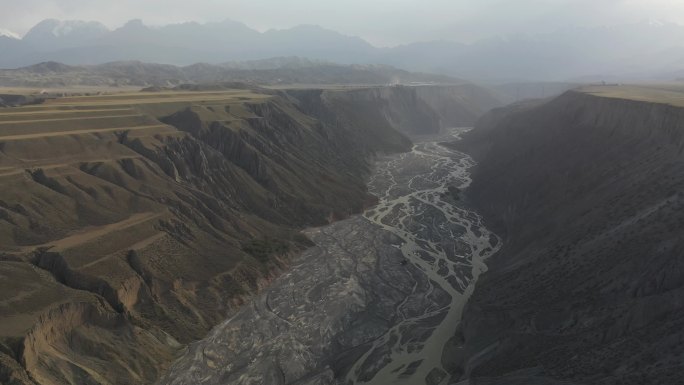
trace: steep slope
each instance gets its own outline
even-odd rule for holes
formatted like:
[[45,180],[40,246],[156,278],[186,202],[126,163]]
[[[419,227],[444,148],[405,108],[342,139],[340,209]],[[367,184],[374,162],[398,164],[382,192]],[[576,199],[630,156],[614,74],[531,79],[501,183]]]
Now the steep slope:
[[467,307],[462,323],[462,334],[454,338],[449,361],[453,371],[467,374],[484,384],[533,383],[538,384],[639,384],[676,383],[681,380],[684,318],[682,303],[684,292],[684,154],[684,109],[677,98],[659,97],[652,91],[618,87],[601,89],[595,94],[573,90],[553,100],[520,105],[490,113],[458,146],[476,156],[478,163],[469,197],[505,235],[504,248],[488,262],[491,270],[483,275]]
[[423,100],[435,111],[440,115],[444,124],[454,127],[471,127],[481,116],[494,108],[501,106],[501,101],[488,90],[472,84],[465,84],[458,87],[418,87],[418,96]]
[[0,109],[0,274],[3,278],[0,310],[0,382],[54,384],[109,383],[113,384],[152,383],[182,345],[203,336],[211,327],[226,318],[288,266],[290,256],[310,244],[298,230],[345,217],[372,203],[364,185],[374,153],[406,151],[412,144],[400,130],[408,131],[407,121],[434,132],[442,127],[445,121],[422,100],[416,88],[392,87],[383,89],[266,91],[257,89],[184,92],[135,93],[53,99],[39,105]]

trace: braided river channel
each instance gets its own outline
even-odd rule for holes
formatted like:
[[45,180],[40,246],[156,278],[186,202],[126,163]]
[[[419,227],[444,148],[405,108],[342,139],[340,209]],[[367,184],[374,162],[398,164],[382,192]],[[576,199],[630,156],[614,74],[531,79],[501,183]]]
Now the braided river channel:
[[379,203],[361,215],[304,232],[316,245],[295,258],[291,267],[250,303],[245,305],[232,317],[214,328],[204,339],[190,345],[159,382],[165,384],[279,384],[315,385],[408,384],[444,385],[458,382],[441,363],[444,346],[456,333],[463,308],[480,274],[486,270],[485,260],[500,248],[500,240],[484,226],[482,218],[464,203],[463,192],[471,182],[469,170],[475,163],[470,157],[440,144],[457,139],[465,129],[455,128],[437,136],[416,138],[412,151],[378,159],[368,186],[370,192],[378,197]]

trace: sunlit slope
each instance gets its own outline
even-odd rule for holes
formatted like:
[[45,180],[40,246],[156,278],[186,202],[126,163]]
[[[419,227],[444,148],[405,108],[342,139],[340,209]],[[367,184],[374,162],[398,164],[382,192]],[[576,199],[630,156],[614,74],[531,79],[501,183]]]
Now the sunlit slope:
[[[133,95],[80,99],[60,99],[40,106],[0,110],[0,207],[0,243],[6,256],[0,267],[7,289],[2,291],[2,335],[6,353],[20,351],[31,378],[40,382],[79,383],[79,368],[95,379],[119,378],[134,381],[152,381],[162,362],[171,358],[176,345],[174,339],[187,340],[201,335],[204,330],[223,317],[230,303],[214,313],[193,298],[199,294],[215,304],[236,292],[247,292],[261,274],[262,265],[241,251],[240,240],[269,228],[259,218],[238,220],[237,208],[218,204],[199,189],[165,170],[160,158],[168,145],[194,141],[186,134],[161,122],[138,107],[144,104],[202,104],[204,99],[220,103],[236,102],[239,96],[228,93],[220,95],[161,95],[154,97]],[[262,190],[243,170],[224,162],[236,180],[258,192]],[[238,271],[245,276],[244,282],[226,285]],[[100,355],[94,355],[91,344],[99,345]],[[188,161],[177,155],[179,164]],[[174,110],[181,105],[168,105]],[[255,102],[265,98],[254,96]]]
[[[287,262],[276,255],[260,260],[242,250],[250,239],[275,238],[294,251],[304,242],[290,229],[308,223],[324,223],[328,217],[359,209],[366,198],[361,180],[354,180],[345,159],[325,158],[323,151],[333,152],[312,130],[317,122],[300,114],[287,102],[272,96],[240,90],[234,92],[138,94],[58,99],[39,106],[0,110],[0,243],[8,261],[0,262],[7,289],[2,292],[2,322],[4,352],[21,351],[29,373],[36,381],[78,383],[73,366],[83,368],[91,377],[150,382],[175,349],[175,339],[185,342],[200,337],[211,326],[228,315],[240,298],[254,291]],[[288,127],[262,124],[258,113],[272,109]],[[131,331],[118,340],[114,336],[120,333],[101,323],[94,313]],[[145,358],[138,363],[128,362],[121,354],[132,349]],[[115,357],[118,364],[121,373],[108,373],[106,362]],[[97,344],[106,354],[95,357],[88,344]],[[301,178],[321,181],[319,188]],[[32,336],[52,333],[46,340]],[[74,343],[73,336],[78,334],[83,341]],[[363,155],[357,170],[363,172]],[[298,148],[307,142],[311,150]],[[193,132],[183,132],[171,124]],[[103,329],[92,335],[91,329]],[[272,135],[284,142],[276,143]]]
[[449,122],[411,87],[390,87],[381,89],[271,91],[259,89],[230,89],[214,91],[168,91],[57,98],[38,105],[0,109],[0,270],[4,289],[0,294],[0,382],[14,378],[23,383],[72,384],[91,382],[122,384],[153,382],[183,344],[201,337],[287,267],[291,255],[309,244],[297,231],[305,227],[324,224],[360,211],[373,202],[364,185],[374,153],[409,150],[411,142],[401,131],[415,124],[427,132],[437,132]]

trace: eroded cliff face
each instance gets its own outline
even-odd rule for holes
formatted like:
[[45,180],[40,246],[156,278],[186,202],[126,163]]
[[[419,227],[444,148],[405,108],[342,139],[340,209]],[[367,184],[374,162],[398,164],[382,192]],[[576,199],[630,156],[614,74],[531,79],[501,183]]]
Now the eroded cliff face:
[[61,99],[42,105],[0,111],[0,181],[5,188],[0,193],[0,288],[0,382],[24,384],[152,383],[182,345],[204,336],[211,327],[223,320],[288,267],[291,256],[310,245],[298,230],[349,216],[374,203],[364,187],[370,161],[376,153],[406,151],[412,144],[405,134],[418,128],[436,132],[448,122],[413,88],[395,87],[380,89],[338,90],[191,92]]
[[417,95],[421,99],[433,110],[437,112],[440,117],[442,124],[451,127],[472,127],[478,119],[491,110],[501,106],[501,102],[488,91],[478,86],[466,84],[458,87],[434,87],[426,86],[417,88]]
[[681,381],[684,320],[684,258],[684,109],[668,105],[602,97],[571,91],[554,100],[510,107],[487,115],[459,146],[478,160],[469,197],[505,237],[503,250],[487,262],[491,270],[482,276],[466,309],[460,334],[454,338],[446,364],[483,384],[536,383],[619,384],[674,383]]

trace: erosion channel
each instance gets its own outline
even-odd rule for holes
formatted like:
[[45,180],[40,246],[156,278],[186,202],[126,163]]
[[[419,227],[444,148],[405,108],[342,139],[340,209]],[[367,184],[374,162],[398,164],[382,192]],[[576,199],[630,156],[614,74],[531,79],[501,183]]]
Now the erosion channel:
[[379,198],[379,203],[361,215],[305,232],[316,244],[295,259],[290,270],[279,278],[255,300],[212,330],[206,338],[190,345],[159,382],[166,384],[431,384],[447,384],[459,377],[442,366],[442,352],[445,345],[456,333],[463,307],[479,275],[486,270],[484,260],[499,248],[500,240],[485,228],[479,215],[469,208],[460,193],[470,184],[469,169],[474,163],[470,157],[440,144],[455,139],[465,130],[458,128],[438,136],[418,138],[411,152],[379,158],[368,189]]

